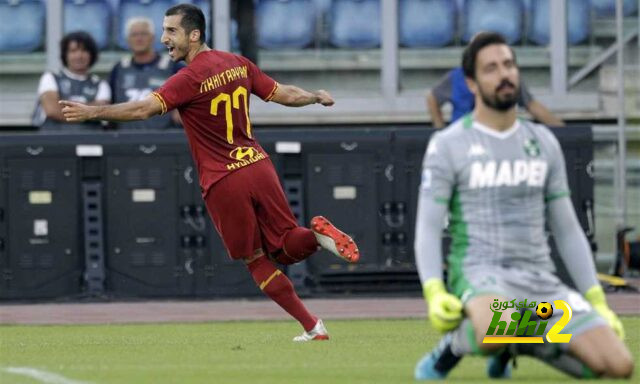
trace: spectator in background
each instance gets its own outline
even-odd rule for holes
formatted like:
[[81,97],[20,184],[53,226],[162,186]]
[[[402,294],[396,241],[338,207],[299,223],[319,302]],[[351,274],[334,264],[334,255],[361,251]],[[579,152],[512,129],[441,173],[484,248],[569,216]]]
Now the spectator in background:
[[[426,101],[428,110],[430,113],[434,127],[439,129],[445,127],[445,122],[442,114],[441,107],[445,102],[450,102],[453,108],[451,119],[452,123],[464,115],[472,111],[475,105],[475,98],[469,89],[465,80],[465,76],[461,67],[456,67],[445,74],[443,78],[427,95]],[[530,94],[523,82],[521,82],[518,98],[518,105],[527,109],[534,119],[545,125],[553,127],[564,126],[564,122],[554,115]]]
[[98,58],[98,50],[94,39],[87,33],[83,31],[70,32],[62,38],[60,45],[61,59],[63,67],[57,74],[47,71],[41,76],[37,92],[38,100],[32,123],[42,130],[60,130],[101,128],[101,122],[89,122],[73,124],[66,122],[59,104],[58,100],[72,100],[93,105],[100,105],[109,104],[111,99],[111,90],[106,81],[102,80],[96,75],[89,72],[90,68],[94,65]]
[[241,54],[254,63],[258,64],[258,56],[257,41],[255,21],[255,5],[253,0],[233,0],[231,3],[231,16],[235,19],[238,26],[238,37]]
[[[154,39],[154,26],[152,20],[145,18],[133,18],[128,21],[126,28],[128,46],[132,54],[123,58],[114,67],[111,72],[109,81],[112,91],[112,104],[142,100],[151,94],[153,90],[162,85],[170,77],[185,65],[172,61],[168,55],[162,55],[156,52],[153,47]],[[168,114],[145,120],[116,123],[117,127],[123,129],[165,129],[173,127],[180,123],[179,114],[175,110]]]

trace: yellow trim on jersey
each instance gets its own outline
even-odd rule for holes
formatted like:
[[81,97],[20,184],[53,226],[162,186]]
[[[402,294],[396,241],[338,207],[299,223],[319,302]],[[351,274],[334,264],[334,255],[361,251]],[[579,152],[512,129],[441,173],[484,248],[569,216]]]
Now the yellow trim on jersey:
[[273,90],[269,93],[268,97],[264,99],[266,102],[270,101],[273,97],[278,88],[279,85],[276,81]]
[[262,290],[276,277],[282,273],[278,268],[267,280],[263,281],[260,285],[260,289]]
[[166,103],[165,102],[163,98],[160,94],[156,92],[152,92],[152,95],[160,102],[162,110],[161,115],[164,115],[167,111]]

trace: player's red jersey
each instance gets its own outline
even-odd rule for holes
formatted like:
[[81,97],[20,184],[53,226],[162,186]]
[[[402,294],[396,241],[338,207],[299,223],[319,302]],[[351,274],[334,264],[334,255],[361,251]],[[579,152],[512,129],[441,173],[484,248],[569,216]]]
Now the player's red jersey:
[[162,103],[162,114],[176,107],[179,111],[199,174],[201,188],[204,195],[211,186],[230,172],[269,157],[255,139],[249,117],[249,101],[251,92],[266,101],[270,100],[277,88],[277,83],[246,58],[228,52],[209,50],[198,54],[190,64],[168,79],[165,84],[152,93]]

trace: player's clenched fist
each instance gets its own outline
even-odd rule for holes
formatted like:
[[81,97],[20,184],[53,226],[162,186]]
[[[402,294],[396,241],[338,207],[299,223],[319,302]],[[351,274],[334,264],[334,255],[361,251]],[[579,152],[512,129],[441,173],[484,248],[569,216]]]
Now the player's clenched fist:
[[95,108],[81,103],[70,101],[64,100],[60,100],[59,103],[62,107],[62,111],[63,115],[68,122],[81,122],[87,120],[93,119],[92,110]]
[[461,301],[455,296],[447,292],[442,280],[437,278],[433,278],[426,281],[423,286],[424,295],[428,305],[429,318],[434,328],[441,332],[447,332],[456,328],[462,320],[462,312],[463,306]]
[[331,106],[334,104],[334,100],[328,92],[324,90],[319,90],[315,92],[315,93],[318,99],[318,103],[322,104],[324,106]]

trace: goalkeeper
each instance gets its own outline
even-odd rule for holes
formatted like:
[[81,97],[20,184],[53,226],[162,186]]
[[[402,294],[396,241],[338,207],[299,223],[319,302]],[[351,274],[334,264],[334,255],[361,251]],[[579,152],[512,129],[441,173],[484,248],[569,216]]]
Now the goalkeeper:
[[[418,362],[414,373],[416,379],[443,379],[465,354],[489,355],[488,375],[495,378],[510,377],[510,362],[516,354],[533,356],[574,377],[630,377],[634,368],[631,355],[623,343],[624,331],[620,321],[607,305],[604,294],[597,280],[589,246],[578,222],[570,199],[563,155],[558,141],[546,127],[516,118],[519,73],[514,53],[501,35],[483,32],[473,39],[463,53],[463,67],[468,84],[475,96],[475,110],[432,137],[425,154],[417,216],[415,250],[417,266],[424,289],[431,325],[445,334],[437,347]],[[482,344],[494,313],[491,308],[495,298],[500,302],[516,300],[545,301],[564,300],[572,308],[572,319],[561,332],[573,335],[569,343],[519,344]],[[549,223],[561,256],[578,288],[578,293],[560,281],[555,274],[545,232],[545,222]],[[452,243],[448,257],[449,289],[445,288],[442,278],[441,232],[448,213]],[[563,316],[558,310],[549,320],[547,331]],[[509,313],[503,313],[501,319],[510,322]]]

